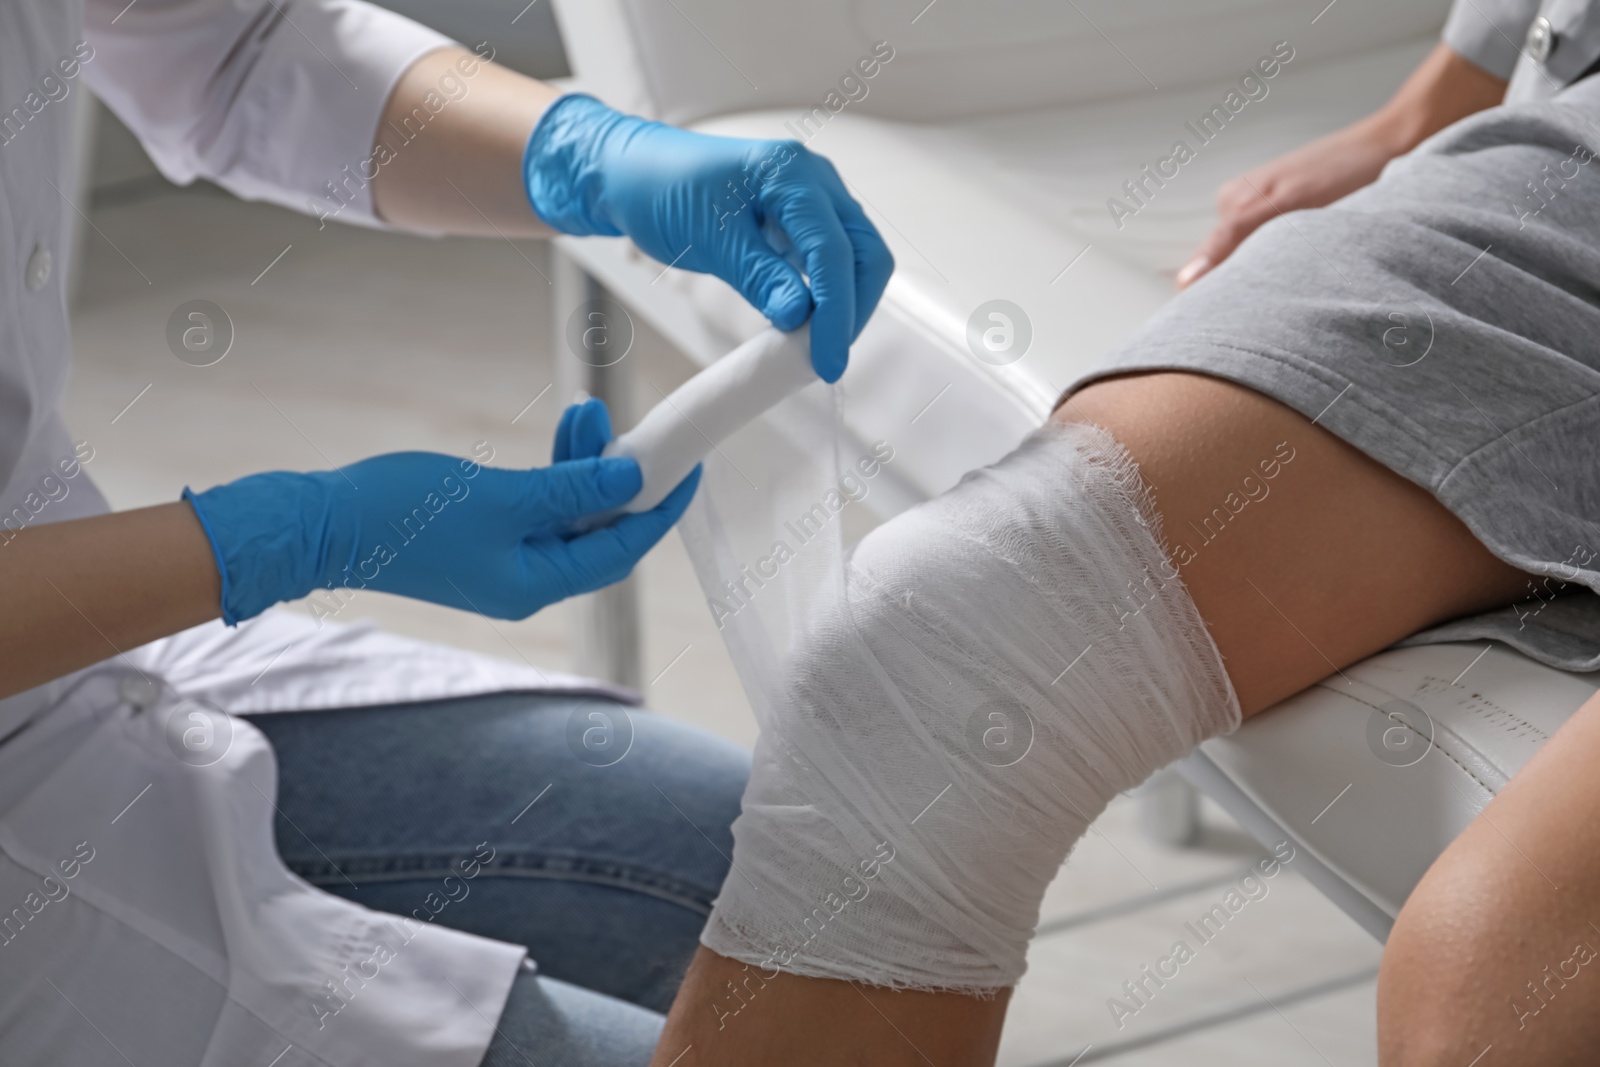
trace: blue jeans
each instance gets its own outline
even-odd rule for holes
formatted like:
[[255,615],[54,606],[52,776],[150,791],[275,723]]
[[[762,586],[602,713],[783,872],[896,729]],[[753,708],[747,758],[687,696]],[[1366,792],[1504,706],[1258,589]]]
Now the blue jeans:
[[[524,1067],[529,1061],[575,1067],[645,1065],[730,863],[731,833],[748,770],[748,754],[727,741],[672,721],[602,700],[555,695],[497,695],[375,708],[255,716],[251,720],[271,740],[281,769],[277,845],[290,869],[317,886],[377,910],[415,916],[526,947],[539,969],[519,974],[482,1067]],[[460,878],[457,861],[476,859],[483,868],[470,882]]]

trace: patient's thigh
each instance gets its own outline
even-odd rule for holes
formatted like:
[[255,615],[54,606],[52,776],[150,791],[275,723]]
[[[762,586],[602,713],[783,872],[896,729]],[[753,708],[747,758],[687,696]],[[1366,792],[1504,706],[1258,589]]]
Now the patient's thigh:
[[1070,396],[1055,413],[1055,419],[1090,422],[1108,430],[1131,454],[1151,488],[1169,550],[1227,666],[1246,717],[1415,632],[1449,618],[1498,606],[1517,598],[1527,576],[1492,556],[1452,514],[1426,492],[1279,402],[1234,383],[1190,373],[1149,373],[1098,381]]

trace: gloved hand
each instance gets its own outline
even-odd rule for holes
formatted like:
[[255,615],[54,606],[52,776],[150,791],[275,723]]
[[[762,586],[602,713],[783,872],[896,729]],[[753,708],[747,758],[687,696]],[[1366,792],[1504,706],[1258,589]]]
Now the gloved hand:
[[[528,143],[523,167],[530,202],[537,215],[554,229],[573,235],[627,236],[658,262],[713,274],[732,285],[780,330],[795,330],[811,316],[812,363],[819,376],[831,383],[845,371],[849,346],[873,312],[893,270],[893,255],[828,161],[794,141],[737,139],[698,134],[619,113],[588,96],[576,94],[560,98],[543,114]],[[795,254],[811,284],[808,288],[789,256]]]
[[275,603],[300,598],[320,588],[375,589],[505,619],[522,619],[549,604],[620,581],[681,516],[698,485],[698,468],[652,511],[622,516],[605,526],[582,534],[570,534],[577,520],[622,506],[640,491],[638,463],[629,458],[597,458],[611,432],[604,405],[594,400],[566,410],[557,433],[552,467],[518,471],[485,467],[471,460],[424,452],[386,453],[331,472],[271,472],[249,476],[198,494],[184,490],[210,539],[222,579],[222,614],[229,625],[251,618]]

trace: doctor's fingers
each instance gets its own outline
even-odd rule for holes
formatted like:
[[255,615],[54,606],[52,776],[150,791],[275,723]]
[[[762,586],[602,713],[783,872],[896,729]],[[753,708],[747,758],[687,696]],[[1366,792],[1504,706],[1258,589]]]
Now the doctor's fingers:
[[[858,336],[874,312],[894,271],[895,260],[886,243],[861,206],[848,191],[843,181],[835,173],[834,181],[829,187],[830,196],[844,229],[850,240],[855,263],[855,317],[852,341]],[[824,159],[820,162],[833,172],[832,164]]]
[[714,271],[740,292],[742,297],[771,321],[775,327],[786,332],[799,328],[806,320],[812,309],[811,295],[799,270],[774,250],[754,218],[746,218],[736,224],[727,239],[726,269]]
[[613,432],[608,410],[604,402],[598,398],[590,398],[582,402],[570,405],[563,412],[555,434],[552,452],[552,462],[557,463],[598,456],[613,436]]
[[528,530],[529,536],[538,536],[551,528],[585,517],[618,509],[636,496],[642,485],[642,476],[637,461],[628,457],[590,458],[559,462],[540,470],[493,472],[510,477],[506,499],[513,520]]
[[661,503],[649,511],[623,515],[610,524],[556,545],[530,543],[527,547],[530,552],[543,555],[547,561],[560,568],[566,583],[565,596],[578,595],[603,588],[627,577],[639,560],[654,547],[679,519],[691,501],[700,481],[701,469],[698,465]]
[[811,351],[814,370],[827,382],[837,381],[847,365],[849,346],[855,335],[857,315],[856,251],[831,197],[816,184],[783,185],[769,210],[802,258],[809,278],[813,308],[811,319]]
[[[848,240],[854,266],[855,314],[850,337],[854,341],[874,311],[894,270],[894,258],[882,236],[850,191],[837,169],[827,157],[800,149],[799,175],[801,180],[794,188],[818,189],[826,196]],[[777,209],[769,205],[768,212],[776,213]],[[781,182],[777,199],[782,200]]]

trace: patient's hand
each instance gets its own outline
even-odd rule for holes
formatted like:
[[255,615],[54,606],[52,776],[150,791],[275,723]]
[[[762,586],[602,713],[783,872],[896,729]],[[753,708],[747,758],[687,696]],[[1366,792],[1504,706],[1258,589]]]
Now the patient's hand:
[[1185,288],[1229,256],[1253,231],[1276,215],[1296,210],[1324,206],[1373,181],[1391,158],[1403,153],[1373,116],[1334,132],[1226,182],[1217,190],[1219,221],[1176,277],[1177,287]]
[[1430,53],[1385,106],[1372,115],[1265,164],[1222,185],[1217,194],[1220,221],[1176,276],[1177,287],[1184,289],[1228,257],[1256,228],[1280,213],[1326,205],[1374,181],[1388,161],[1411,150],[1425,138],[1464,117],[1497,104],[1503,97],[1506,83],[1476,66],[1442,43]]

